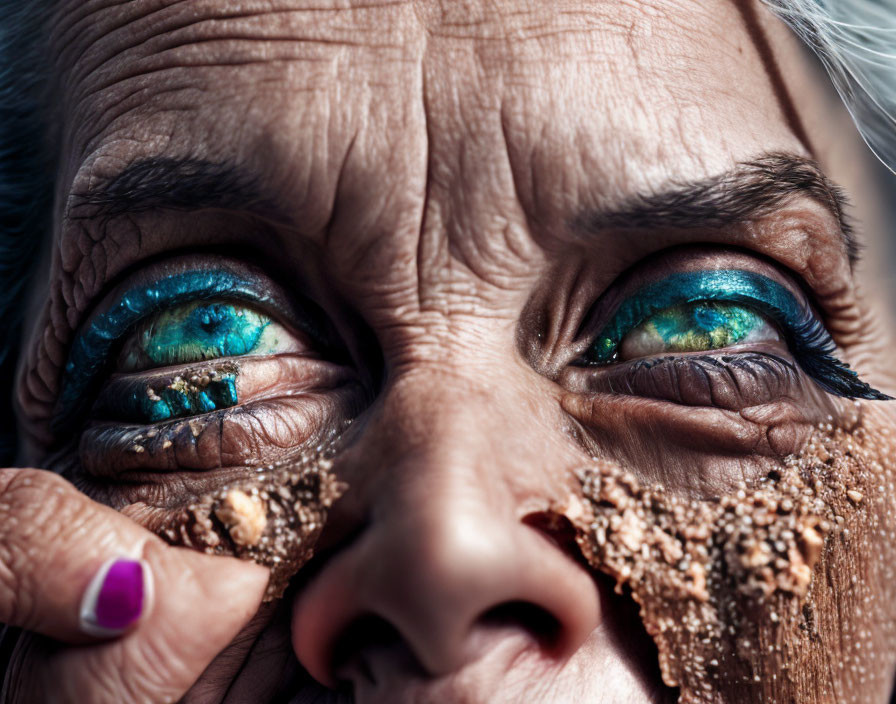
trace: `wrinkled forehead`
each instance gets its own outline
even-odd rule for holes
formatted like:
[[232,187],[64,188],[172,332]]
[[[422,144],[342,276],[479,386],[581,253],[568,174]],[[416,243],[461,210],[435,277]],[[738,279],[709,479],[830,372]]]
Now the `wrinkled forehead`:
[[[149,153],[241,161],[286,188],[308,193],[326,187],[329,177],[349,160],[370,172],[387,171],[395,178],[419,179],[423,164],[448,179],[477,180],[498,154],[518,169],[520,197],[524,202],[563,197],[589,201],[649,188],[674,179],[719,173],[737,161],[775,150],[805,153],[769,67],[776,61],[757,40],[756,8],[721,0],[675,0],[643,2],[388,1],[268,0],[225,2],[218,0],[67,0],[52,29],[67,116],[66,144],[73,168],[91,180]],[[536,174],[549,165],[554,183],[545,194]]]

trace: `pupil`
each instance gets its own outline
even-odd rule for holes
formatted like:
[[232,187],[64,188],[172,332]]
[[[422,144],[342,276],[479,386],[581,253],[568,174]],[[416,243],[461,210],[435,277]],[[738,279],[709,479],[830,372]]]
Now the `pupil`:
[[696,306],[693,311],[693,319],[696,325],[701,329],[705,331],[710,331],[725,324],[726,320],[725,316],[713,309],[706,306]]
[[206,333],[211,334],[217,331],[226,317],[226,312],[221,305],[203,307],[199,312],[199,326]]

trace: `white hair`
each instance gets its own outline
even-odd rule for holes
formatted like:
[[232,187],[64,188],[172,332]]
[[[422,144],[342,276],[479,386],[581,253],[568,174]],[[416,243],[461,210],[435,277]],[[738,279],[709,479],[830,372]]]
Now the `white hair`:
[[783,20],[818,57],[824,66],[866,144],[887,168],[896,173],[896,0],[763,0],[764,4]]

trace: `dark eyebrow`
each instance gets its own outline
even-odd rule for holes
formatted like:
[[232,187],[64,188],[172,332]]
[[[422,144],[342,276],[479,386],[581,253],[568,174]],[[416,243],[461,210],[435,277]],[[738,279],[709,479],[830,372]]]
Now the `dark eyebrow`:
[[214,208],[222,208],[245,211],[272,211],[273,205],[265,200],[255,178],[247,171],[234,164],[191,158],[150,157],[136,161],[108,180],[94,185],[86,192],[74,194],[73,209],[91,205],[90,217],[114,216],[162,209],[191,211]]
[[[660,191],[630,196],[617,207],[590,213],[578,219],[578,224],[591,232],[612,228],[639,229],[669,229],[722,228],[767,215],[793,196],[808,197],[826,207],[837,219],[849,261],[853,265],[858,259],[860,248],[847,211],[849,204],[844,191],[828,179],[814,161],[794,154],[772,153],[740,164],[730,172],[691,183],[674,183]],[[75,195],[75,206],[92,205],[91,216],[113,216],[159,209],[192,210],[219,208],[261,212],[270,216],[278,209],[263,197],[256,180],[245,170],[233,164],[190,158],[149,157],[133,163],[106,182],[96,185],[88,192]]]
[[592,232],[611,228],[640,229],[664,229],[722,228],[752,220],[770,214],[792,197],[808,197],[827,208],[837,220],[850,264],[855,264],[859,257],[860,247],[848,214],[849,202],[843,190],[828,179],[813,160],[785,153],[770,153],[754,160],[743,162],[729,172],[692,183],[674,183],[661,191],[628,197],[617,207],[590,213],[579,219],[579,224]]

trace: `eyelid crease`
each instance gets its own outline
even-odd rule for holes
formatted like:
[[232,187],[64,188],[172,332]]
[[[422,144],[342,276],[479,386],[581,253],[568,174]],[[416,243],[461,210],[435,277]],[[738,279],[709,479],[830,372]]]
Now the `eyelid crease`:
[[54,432],[64,431],[72,425],[86,402],[98,375],[107,365],[115,344],[135,325],[148,316],[170,306],[198,300],[205,300],[224,297],[268,305],[273,303],[269,296],[258,291],[258,286],[251,281],[232,272],[220,269],[207,270],[192,270],[173,274],[146,286],[140,286],[127,290],[113,306],[92,320],[74,341],[63,373],[62,388],[56,414],[50,425]]
[[890,398],[859,379],[857,373],[833,355],[836,345],[825,327],[807,304],[801,304],[787,288],[767,277],[750,271],[735,269],[677,272],[662,280],[645,286],[621,303],[590,347],[585,364],[589,366],[605,365],[615,361],[619,345],[626,334],[656,313],[673,306],[704,301],[723,301],[747,305],[770,318],[779,325],[795,357],[806,373],[828,392],[844,397],[883,400]]

